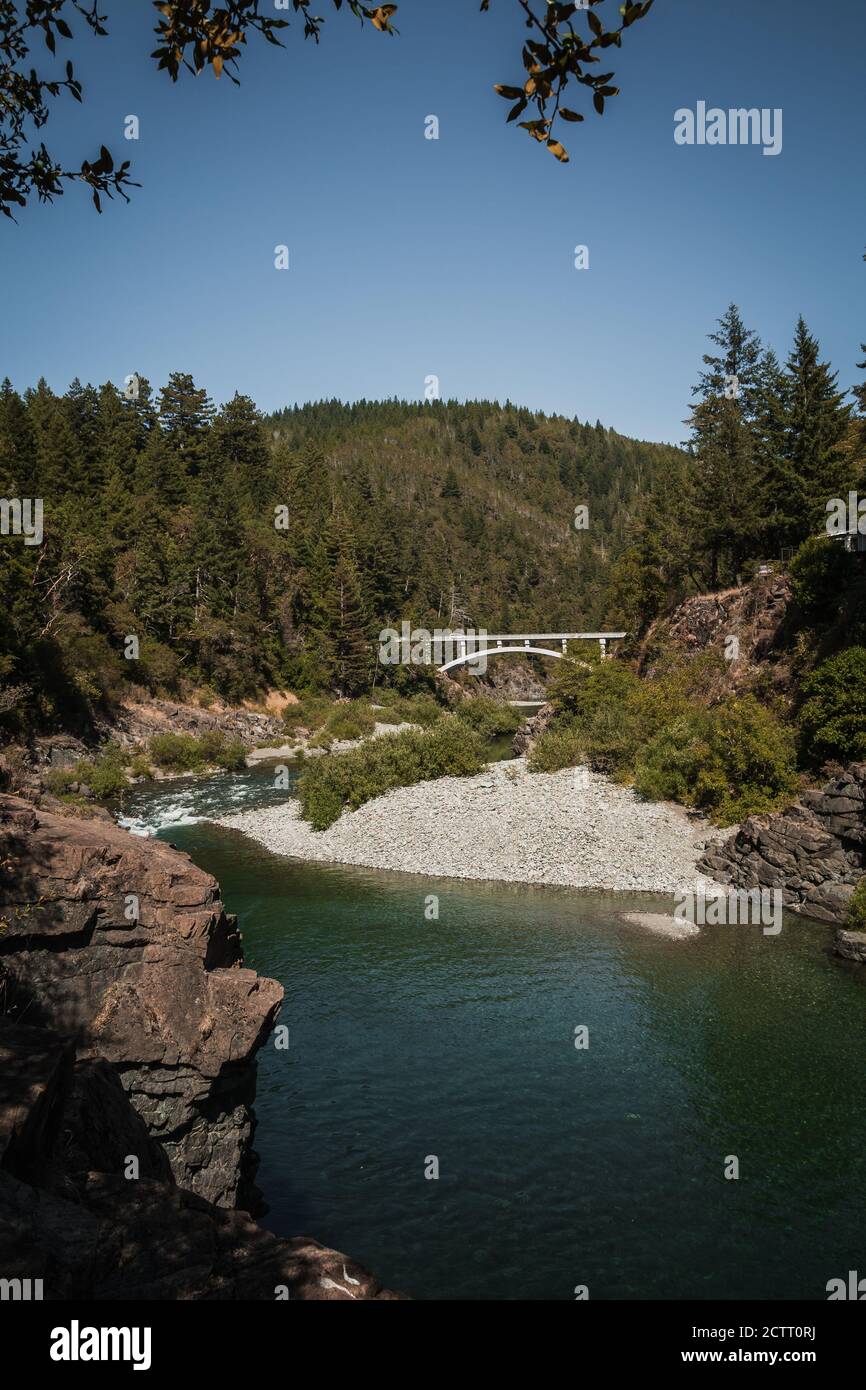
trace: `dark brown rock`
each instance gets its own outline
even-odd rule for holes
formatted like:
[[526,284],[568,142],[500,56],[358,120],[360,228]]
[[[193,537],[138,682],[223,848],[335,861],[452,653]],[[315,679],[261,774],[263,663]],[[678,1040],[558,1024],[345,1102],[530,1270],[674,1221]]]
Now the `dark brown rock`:
[[750,818],[724,844],[713,846],[698,866],[717,880],[747,889],[758,884],[782,889],[784,902],[793,910],[823,921],[840,924],[845,921],[849,901],[858,881],[866,872],[866,763],[858,763],[845,770],[822,789],[810,789],[794,804],[776,815]]
[[[156,840],[137,839],[113,824],[69,819],[33,808],[16,798],[0,797],[0,916],[5,922],[0,944],[12,1005],[33,1022],[74,1038],[80,1058],[104,1058],[114,1066],[132,1102],[169,1157],[177,1181],[220,1205],[236,1204],[253,1126],[250,1110],[254,1055],[272,1026],[282,998],[282,987],[243,968],[235,919],[225,914],[215,881],[183,855]],[[138,919],[128,919],[136,898]]]

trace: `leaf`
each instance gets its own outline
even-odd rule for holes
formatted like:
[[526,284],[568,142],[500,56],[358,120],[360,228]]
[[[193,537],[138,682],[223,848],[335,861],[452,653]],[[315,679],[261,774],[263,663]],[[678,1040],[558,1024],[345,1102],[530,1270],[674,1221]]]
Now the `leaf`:
[[387,4],[378,7],[370,16],[371,22],[376,29],[382,32],[389,30],[389,24],[390,16],[394,14],[397,9],[397,5],[393,4]]
[[575,112],[568,108],[560,108],[559,115],[568,122],[580,122],[585,119],[583,115]]
[[223,68],[223,57],[217,53],[212,60],[212,65],[216,79],[219,79]]
[[506,119],[508,123],[512,121],[526,109],[528,103],[525,98],[522,97],[511,109]]
[[594,12],[590,10],[587,14],[589,25],[596,37],[601,37],[604,31],[602,23]]
[[564,163],[569,162],[569,157],[565,149],[560,142],[552,139],[548,139],[547,146],[550,151],[560,162]]
[[605,106],[604,97],[596,92],[593,97],[593,103],[598,114],[603,115]]
[[512,100],[523,98],[523,89],[511,86],[500,84],[495,84],[494,89],[499,95]]

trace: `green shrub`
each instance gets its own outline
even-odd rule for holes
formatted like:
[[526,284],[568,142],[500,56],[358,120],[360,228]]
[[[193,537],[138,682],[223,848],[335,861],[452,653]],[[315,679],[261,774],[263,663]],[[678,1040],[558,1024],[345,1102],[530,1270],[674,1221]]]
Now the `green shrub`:
[[424,693],[418,693],[401,699],[396,707],[401,715],[401,721],[416,724],[425,729],[431,728],[442,718],[445,713],[443,706],[431,695]]
[[323,696],[310,695],[303,698],[299,703],[287,706],[283,713],[283,723],[288,733],[295,733],[300,727],[313,732],[322,727],[334,708],[334,702]]
[[[688,703],[672,679],[652,681],[641,680],[630,668],[621,663],[612,661],[587,668],[570,663],[552,683],[550,693],[556,713],[553,725],[537,740],[530,766],[536,771],[564,756],[568,747],[573,748],[576,761],[588,763],[596,770],[627,779],[631,775],[639,752],[667,721]],[[556,736],[566,731],[568,742]]]
[[45,785],[53,795],[59,796],[67,792],[72,784],[84,779],[76,767],[70,768],[51,768],[45,774],[43,780]]
[[537,739],[530,751],[528,758],[528,767],[531,772],[555,772],[568,767],[573,767],[583,763],[587,757],[585,741],[581,731],[577,726],[570,724],[557,726],[548,730]]
[[804,620],[809,623],[831,620],[838,613],[840,598],[850,581],[852,561],[842,545],[826,536],[808,538],[800,547],[791,561],[789,572],[792,583],[792,597]]
[[375,716],[376,722],[391,725],[398,725],[403,722],[403,715],[398,705],[392,703],[382,708],[373,710]]
[[209,731],[200,739],[188,734],[161,734],[151,739],[149,745],[150,756],[160,769],[179,773],[199,771],[208,766],[215,766],[228,770],[241,770],[246,764],[246,749],[239,739],[227,739],[220,731]]
[[45,774],[44,782],[50,792],[59,797],[66,795],[74,784],[79,783],[87,786],[96,800],[104,800],[116,797],[128,786],[127,766],[128,752],[119,746],[110,746],[96,759],[81,760],[72,767],[51,769]]
[[847,930],[866,931],[866,876],[863,876],[857,885],[848,905],[846,921]]
[[485,763],[483,745],[478,735],[453,716],[441,717],[433,729],[425,731],[408,731],[377,740],[368,740],[357,748],[306,764],[298,785],[302,816],[317,830],[325,829],[336,820],[345,808],[356,809],[365,802],[394,788],[448,775],[471,775],[481,770]]
[[154,736],[149,743],[149,753],[156,765],[163,771],[183,772],[196,770],[203,764],[198,741],[192,735],[167,733]]
[[512,733],[516,730],[521,721],[522,715],[513,707],[485,697],[479,697],[465,700],[455,708],[455,715],[487,741]]
[[818,762],[828,759],[848,761],[866,758],[866,648],[854,645],[819,665],[803,683],[803,692],[806,698],[800,712],[804,751],[810,760]]
[[127,751],[120,748],[110,748],[93,764],[79,764],[80,780],[88,785],[97,800],[110,799],[119,795],[128,787],[128,779],[126,771]]
[[702,809],[719,825],[733,824],[749,815],[776,810],[796,789],[794,734],[750,694],[707,709],[695,709],[674,719],[654,737],[636,761],[635,788],[640,795],[655,800],[671,800]]
[[226,739],[221,750],[217,754],[214,760],[217,766],[228,771],[239,771],[246,768],[247,750],[244,744],[238,739]]

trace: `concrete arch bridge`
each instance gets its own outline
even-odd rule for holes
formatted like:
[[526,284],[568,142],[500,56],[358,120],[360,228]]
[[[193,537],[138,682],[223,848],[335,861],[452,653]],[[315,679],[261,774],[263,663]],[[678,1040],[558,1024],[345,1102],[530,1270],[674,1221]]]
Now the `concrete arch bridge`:
[[569,653],[569,644],[575,642],[598,641],[601,661],[608,657],[608,644],[627,637],[624,631],[490,634],[481,629],[475,632],[454,632],[442,650],[447,659],[436,669],[443,674],[463,666],[485,666],[489,657],[510,654],[534,654],[563,660]]

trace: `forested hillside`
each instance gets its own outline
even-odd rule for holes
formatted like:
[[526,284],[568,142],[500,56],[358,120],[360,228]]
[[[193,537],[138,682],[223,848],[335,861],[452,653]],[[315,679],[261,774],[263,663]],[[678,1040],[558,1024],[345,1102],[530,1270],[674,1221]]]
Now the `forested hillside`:
[[[830,501],[866,484],[862,385],[851,402],[802,318],[783,366],[731,306],[720,320],[694,388],[687,449],[629,440],[604,427],[493,403],[320,402],[262,417],[251,399],[237,394],[218,410],[189,375],[175,372],[157,394],[143,377],[130,377],[124,389],[73,385],[57,397],[43,381],[19,396],[7,380],[0,388],[0,495],[6,499],[0,549],[0,597],[6,617],[0,634],[0,730],[79,724],[132,688],[242,700],[275,685],[347,696],[365,692],[374,678],[404,685],[430,679],[430,671],[375,666],[379,630],[405,619],[428,629],[473,626],[493,631],[624,627],[635,635],[685,595],[739,582],[760,561],[789,557],[805,542],[819,545]],[[42,541],[15,532],[9,499],[43,499]]]
[[[236,701],[276,684],[353,694],[366,688],[374,671],[375,639],[382,627],[406,618],[422,626],[591,626],[606,619],[609,565],[630,541],[638,499],[662,464],[670,465],[679,451],[625,439],[606,429],[493,404],[320,403],[263,419],[250,399],[237,395],[218,411],[188,375],[175,374],[157,395],[142,377],[126,392],[74,383],[63,397],[55,396],[43,382],[19,396],[6,381],[0,391],[0,490],[3,496],[44,499],[44,539],[29,547],[21,535],[3,535],[0,600],[8,616],[0,636],[0,681],[6,729],[80,721],[134,685],[176,692],[198,688]],[[574,528],[575,506],[589,506],[588,529]],[[129,637],[138,637],[138,655],[128,659]],[[419,674],[390,671],[405,682]]]

